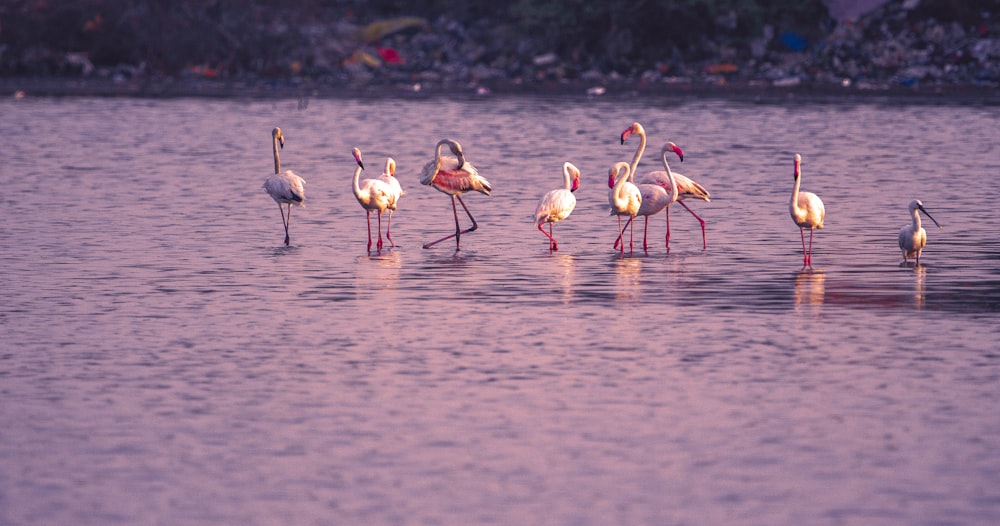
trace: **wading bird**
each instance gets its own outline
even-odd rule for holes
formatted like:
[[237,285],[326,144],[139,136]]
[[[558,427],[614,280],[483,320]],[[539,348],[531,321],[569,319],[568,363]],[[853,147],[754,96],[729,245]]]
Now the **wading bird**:
[[[825,209],[822,201],[815,193],[800,191],[801,168],[801,156],[797,153],[794,158],[794,185],[789,204],[789,210],[792,220],[800,229],[800,235],[802,242],[804,259],[802,268],[813,267],[811,262],[813,233],[814,229],[822,229],[825,216]],[[804,235],[804,228],[810,228],[810,237],[808,250],[806,250]]]
[[901,228],[898,238],[898,243],[904,259],[905,264],[908,257],[914,257],[918,266],[922,250],[926,245],[927,238],[925,229],[921,225],[921,221],[918,211],[923,213],[935,223],[939,229],[944,229],[926,210],[920,200],[912,200],[908,206],[908,210],[911,217],[911,224]]
[[[633,134],[640,136],[640,142],[630,166],[632,176],[640,184],[657,184],[669,192],[669,183],[666,172],[660,171],[651,172],[643,175],[637,175],[638,163],[644,152],[647,142],[646,133],[643,126],[637,121],[623,131],[621,135],[621,145]],[[678,192],[677,201],[700,222],[703,235],[703,249],[707,249],[706,225],[705,221],[682,201],[688,198],[700,199],[710,203],[710,194],[704,187],[691,179],[675,171],[672,175],[675,180]],[[666,212],[669,222],[669,207]]]
[[[643,241],[643,249],[648,250],[647,236],[649,216],[654,215],[665,209],[667,231],[666,236],[666,247],[669,251],[670,226],[669,221],[669,206],[678,199],[678,190],[673,173],[670,169],[667,158],[669,152],[675,152],[683,163],[683,151],[672,142],[667,142],[660,151],[666,172],[653,172],[656,173],[663,173],[666,180],[666,186],[650,183],[641,183],[636,185],[641,194],[641,205],[636,215],[645,217]],[[613,185],[613,181],[609,177],[609,186]],[[615,245],[619,242],[620,238]]]
[[[552,234],[553,224],[568,217],[574,209],[576,204],[576,199],[573,193],[580,187],[580,172],[571,162],[565,162],[563,167],[564,181],[564,187],[549,191],[542,197],[537,206],[534,215],[534,219],[536,226],[549,240],[550,251],[558,250],[558,245]],[[545,232],[543,226],[546,222],[549,226],[549,232]]]
[[381,215],[389,206],[392,190],[387,184],[378,179],[366,179],[359,182],[360,174],[364,167],[361,152],[358,148],[353,148],[352,152],[357,164],[353,177],[352,186],[354,195],[361,206],[365,209],[368,228],[368,240],[367,249],[371,251],[372,239],[370,228],[370,211],[376,211],[378,216],[378,232],[377,251],[381,251],[383,244],[381,232]]
[[392,247],[396,247],[391,237],[391,220],[393,213],[397,208],[397,204],[400,197],[404,194],[398,181],[395,176],[396,166],[395,160],[390,156],[386,161],[385,167],[383,173],[377,178],[388,186],[391,191],[389,196],[388,213],[388,221],[387,225],[386,236]]
[[[272,131],[274,166],[275,174],[269,177],[262,186],[265,190],[275,201],[278,205],[286,235],[284,241],[286,247],[290,242],[289,229],[291,209],[292,204],[304,206],[305,194],[304,190],[305,180],[290,170],[281,171],[278,149],[283,148],[284,140],[280,127],[275,127]],[[287,204],[288,213],[286,217],[282,204]]]
[[[462,146],[456,141],[452,139],[442,139],[437,144],[435,150],[435,159],[426,164],[422,172],[421,184],[431,186],[438,190],[451,196],[455,221],[455,233],[422,245],[426,249],[453,237],[456,239],[456,250],[460,249],[460,238],[462,234],[474,231],[479,227],[477,223],[460,196],[463,192],[472,191],[477,191],[488,196],[492,193],[492,186],[478,171],[472,164],[465,161]],[[457,211],[456,200],[461,205],[472,222],[472,226],[464,231],[460,228]],[[454,156],[442,156],[441,151],[444,146],[448,146]]]
[[611,188],[609,192],[609,203],[611,207],[611,215],[618,215],[619,231],[619,238],[621,242],[621,251],[624,251],[623,228],[621,219],[624,215],[629,217],[626,227],[630,227],[630,253],[633,247],[632,236],[634,229],[632,223],[641,206],[642,195],[640,191],[635,185],[628,181],[630,174],[629,164],[624,162],[618,162],[609,169],[609,184]]

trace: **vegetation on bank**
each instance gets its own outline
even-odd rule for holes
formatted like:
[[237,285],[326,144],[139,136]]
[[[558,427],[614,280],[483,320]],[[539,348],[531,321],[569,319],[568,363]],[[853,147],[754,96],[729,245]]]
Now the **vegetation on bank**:
[[[462,68],[465,75],[515,78],[547,75],[534,67],[555,56],[561,66],[557,74],[571,77],[589,71],[638,75],[645,71],[683,71],[683,65],[698,62],[736,62],[759,59],[775,49],[799,51],[822,40],[837,27],[821,0],[782,1],[762,0],[521,0],[497,4],[475,0],[460,2],[445,0],[157,0],[9,0],[0,7],[0,75],[47,76],[55,75],[156,76],[196,75],[225,78],[279,78],[295,76],[346,80],[357,73],[359,67],[391,66],[397,77],[416,77],[424,71]],[[923,0],[907,10],[907,16],[972,27],[993,24],[984,30],[996,31],[998,0]],[[387,20],[403,20],[411,23],[376,25]]]

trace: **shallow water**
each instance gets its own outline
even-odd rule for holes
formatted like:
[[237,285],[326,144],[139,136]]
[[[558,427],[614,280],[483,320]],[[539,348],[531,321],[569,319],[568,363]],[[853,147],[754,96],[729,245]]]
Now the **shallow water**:
[[[1000,108],[986,106],[796,101],[768,104],[711,100],[496,97],[481,99],[372,100],[30,99],[0,102],[4,137],[0,327],[0,524],[985,524],[1000,521],[1000,231],[994,204],[1000,197]],[[651,134],[642,169],[655,170],[660,144],[670,139],[685,149],[685,161],[671,166],[708,187],[713,201],[690,204],[707,222],[707,251],[697,222],[678,205],[671,208],[671,251],[665,251],[663,214],[650,221],[650,250],[621,255],[612,249],[618,222],[607,214],[607,170],[614,161],[630,159],[636,143],[619,144],[619,133],[635,119]],[[456,137],[496,192],[465,198],[481,229],[462,238],[462,251],[447,242],[425,251],[420,244],[449,233],[453,213],[445,195],[417,183],[417,174],[442,136]],[[367,177],[377,176],[387,155],[395,157],[405,194],[393,219],[394,249],[367,254],[364,214],[350,192],[353,145],[364,150]],[[274,202],[259,188],[271,170],[270,129],[284,129],[283,166],[305,176],[308,206],[293,210],[288,248]],[[826,226],[814,237],[814,269],[803,271],[799,234],[787,212],[794,153],[803,155],[803,189],[819,193],[827,208]],[[540,195],[559,186],[567,159],[584,173],[575,213],[554,228],[561,250],[552,254],[529,218]],[[903,264],[895,240],[912,198],[919,198],[945,229],[931,229],[920,267]]]

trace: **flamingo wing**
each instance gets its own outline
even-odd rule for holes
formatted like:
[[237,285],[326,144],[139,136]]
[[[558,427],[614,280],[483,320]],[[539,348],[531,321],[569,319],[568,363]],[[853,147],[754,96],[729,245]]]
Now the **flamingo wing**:
[[575,208],[576,203],[576,199],[574,195],[571,191],[564,189],[556,189],[545,194],[539,202],[534,213],[535,220],[535,224],[550,223],[559,221],[569,216]]

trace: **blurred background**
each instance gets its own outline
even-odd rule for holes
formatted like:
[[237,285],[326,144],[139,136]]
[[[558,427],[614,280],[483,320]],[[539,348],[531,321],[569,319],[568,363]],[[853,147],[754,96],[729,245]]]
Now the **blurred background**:
[[289,81],[331,85],[370,85],[532,87],[623,82],[650,86],[658,84],[735,84],[792,86],[808,84],[881,88],[920,86],[1000,87],[1000,0],[806,0],[795,2],[756,0],[521,0],[497,4],[482,1],[316,0],[76,0],[7,0],[0,5],[0,77],[87,77],[119,81],[166,78]]

